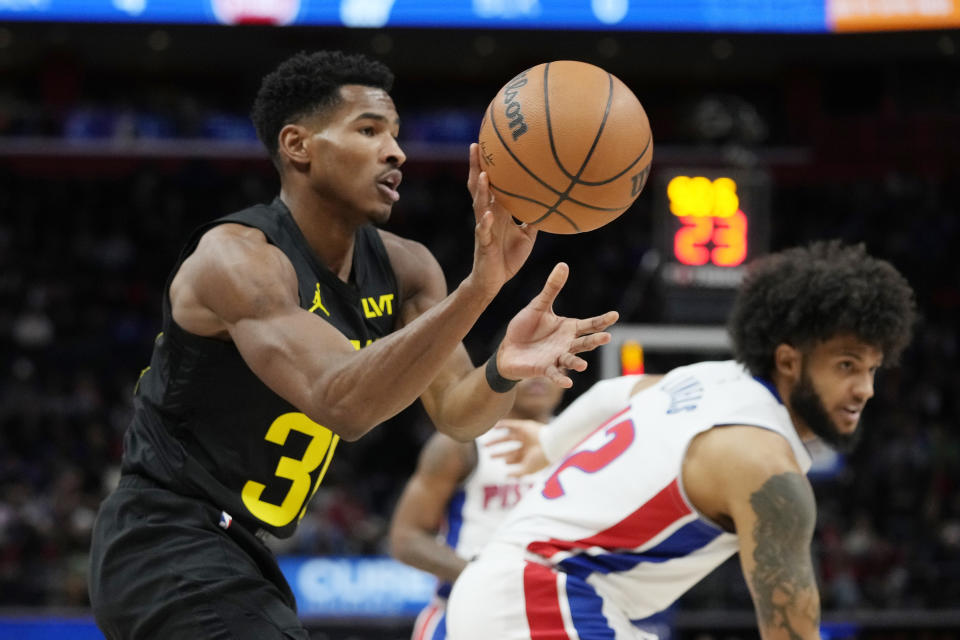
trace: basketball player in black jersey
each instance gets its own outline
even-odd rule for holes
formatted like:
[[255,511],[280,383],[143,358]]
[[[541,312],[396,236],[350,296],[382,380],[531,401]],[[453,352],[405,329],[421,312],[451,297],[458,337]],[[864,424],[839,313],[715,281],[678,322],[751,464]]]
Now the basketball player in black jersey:
[[109,638],[306,638],[289,588],[261,538],[263,533],[290,536],[325,474],[339,439],[354,440],[420,398],[439,431],[466,441],[486,431],[513,403],[512,381],[544,374],[563,387],[572,386],[567,370],[583,371],[587,363],[576,355],[610,341],[605,329],[617,319],[614,312],[583,320],[555,316],[551,307],[567,276],[566,265],[556,265],[541,293],[513,318],[500,345],[485,366],[474,367],[460,342],[488,304],[528,257],[537,232],[519,226],[492,200],[486,175],[480,171],[476,145],[471,146],[468,184],[476,218],[473,270],[449,296],[439,264],[423,245],[372,227],[388,220],[398,192],[405,155],[397,143],[399,119],[389,93],[393,76],[385,66],[364,57],[324,52],[293,56],[265,78],[254,104],[253,120],[282,178],[277,199],[216,220],[195,231],[176,264],[164,290],[163,329],[136,393],[134,419],[126,434],[120,486],[102,505],[95,528],[91,556],[91,599],[98,624]]

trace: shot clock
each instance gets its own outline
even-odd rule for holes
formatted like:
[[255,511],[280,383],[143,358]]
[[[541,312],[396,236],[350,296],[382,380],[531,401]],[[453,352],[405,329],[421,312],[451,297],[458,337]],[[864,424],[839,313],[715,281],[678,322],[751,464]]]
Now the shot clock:
[[770,182],[766,173],[758,170],[707,168],[669,168],[657,172],[654,183],[654,213],[658,248],[661,258],[658,281],[663,295],[663,320],[677,322],[724,322],[748,260],[768,251],[769,234]]

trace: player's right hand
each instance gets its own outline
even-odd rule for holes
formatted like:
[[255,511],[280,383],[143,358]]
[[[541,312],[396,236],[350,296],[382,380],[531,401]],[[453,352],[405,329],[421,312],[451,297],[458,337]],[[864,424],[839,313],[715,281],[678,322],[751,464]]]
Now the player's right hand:
[[475,143],[470,145],[470,166],[467,185],[472,197],[476,224],[475,231],[475,248],[473,269],[471,275],[487,296],[492,298],[506,282],[516,274],[530,254],[537,234],[535,229],[526,225],[517,225],[509,211],[497,202],[490,187],[488,175],[480,169],[479,145]]
[[559,263],[553,269],[540,293],[536,296],[510,320],[497,354],[497,368],[502,376],[513,381],[536,376],[545,376],[562,388],[570,388],[574,383],[567,374],[571,371],[583,372],[587,367],[587,362],[577,354],[588,352],[611,341],[611,334],[605,330],[619,319],[618,312],[610,311],[601,315],[583,319],[558,316],[553,312],[553,304],[566,281],[569,273],[569,267],[564,263]]

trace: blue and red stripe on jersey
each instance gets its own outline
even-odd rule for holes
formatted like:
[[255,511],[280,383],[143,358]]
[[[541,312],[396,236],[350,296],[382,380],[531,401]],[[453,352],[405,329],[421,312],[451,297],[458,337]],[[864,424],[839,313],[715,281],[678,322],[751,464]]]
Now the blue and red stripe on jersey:
[[[644,562],[659,563],[687,555],[705,546],[722,533],[720,529],[700,519],[682,497],[676,478],[647,502],[618,523],[594,535],[574,541],[554,539],[529,543],[527,550],[546,559],[554,559],[558,554],[565,557],[556,564],[556,569],[530,562],[523,573],[528,620],[533,640],[566,640],[568,636],[565,630],[562,611],[564,605],[568,608],[570,621],[580,637],[595,640],[614,639],[614,633],[602,611],[603,601],[586,579],[593,573],[604,574],[629,571]],[[676,527],[674,531],[648,549],[640,548],[683,520],[689,520]]]
[[[579,640],[615,640],[615,634],[602,610],[604,602],[591,585],[579,577],[555,571],[546,566],[527,561],[523,574],[526,614],[531,640],[569,640],[567,617]],[[565,617],[564,604],[567,610]]]
[[[527,550],[548,560],[559,553],[577,553],[594,548],[635,550],[648,542],[678,521],[694,513],[683,497],[679,488],[679,481],[675,479],[636,510],[614,525],[589,537],[571,541],[567,540],[552,539],[545,541],[534,541],[527,546]],[[676,553],[685,554],[705,544],[710,540],[701,541],[702,535],[689,535],[687,544],[698,544],[690,548],[680,547],[674,543],[667,548],[673,548]],[[714,527],[708,527],[715,531],[714,538],[721,532]]]

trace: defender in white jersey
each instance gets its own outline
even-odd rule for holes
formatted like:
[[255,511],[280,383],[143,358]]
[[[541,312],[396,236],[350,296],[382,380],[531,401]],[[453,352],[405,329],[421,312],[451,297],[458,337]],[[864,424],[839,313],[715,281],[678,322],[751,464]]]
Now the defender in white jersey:
[[[439,580],[433,601],[418,615],[411,640],[441,640],[446,637],[445,606],[452,584],[469,560],[477,555],[506,515],[534,483],[535,475],[517,477],[516,469],[496,454],[513,445],[500,442],[502,436],[496,428],[468,443],[458,442],[440,433],[433,434],[424,446],[416,470],[408,482],[394,511],[390,532],[391,552],[398,560],[437,575]],[[523,419],[541,425],[551,419],[562,397],[563,389],[544,377],[526,379],[518,384],[515,401],[507,416],[514,419]]]
[[883,362],[895,361],[909,340],[914,314],[912,290],[891,264],[869,257],[862,246],[844,247],[833,241],[773,254],[751,265],[729,321],[737,361],[700,363],[676,369],[648,388],[631,377],[599,382],[535,437],[520,421],[507,425],[526,448],[515,456],[554,462],[543,479],[513,510],[476,561],[470,564],[455,584],[448,607],[448,630],[451,640],[584,640],[648,638],[636,625],[665,608],[727,558],[737,552],[755,604],[762,638],[819,639],[819,599],[809,549],[816,518],[814,496],[805,476],[811,461],[802,441],[817,436],[840,448],[853,443],[862,409],[873,393],[874,373]]

